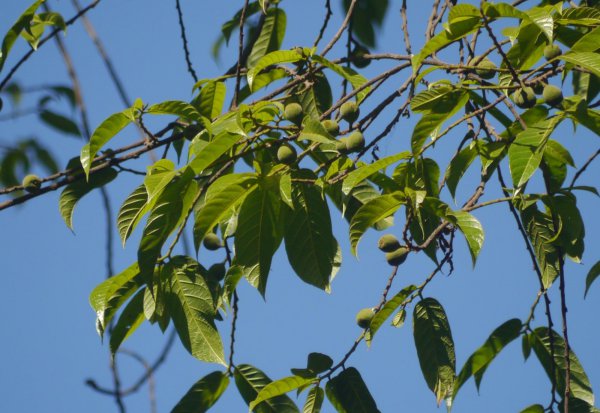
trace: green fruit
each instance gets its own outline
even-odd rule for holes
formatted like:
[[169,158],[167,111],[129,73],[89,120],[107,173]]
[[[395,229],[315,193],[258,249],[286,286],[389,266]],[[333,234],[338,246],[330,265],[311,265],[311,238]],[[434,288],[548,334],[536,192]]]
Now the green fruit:
[[41,180],[38,176],[33,174],[28,174],[30,175],[27,175],[23,178],[22,185],[26,191],[31,193],[35,192],[40,189],[41,185]]
[[336,143],[336,149],[339,153],[343,154],[347,154],[349,153],[348,146],[348,139],[346,138],[340,138]]
[[216,263],[211,266],[208,270],[208,274],[210,278],[215,280],[220,281],[225,277],[226,273],[226,271],[225,264],[221,263]]
[[558,45],[552,44],[553,45],[548,45],[544,48],[543,53],[544,56],[547,61],[551,60],[561,55],[562,51]]
[[556,106],[562,102],[563,96],[562,91],[557,87],[549,84],[544,87],[542,95],[545,102],[551,106]]
[[477,75],[484,79],[489,79],[493,78],[496,74],[495,70],[497,67],[494,62],[486,58],[485,58],[476,65],[476,73]]
[[409,252],[409,249],[405,247],[400,247],[395,250],[391,252],[386,253],[385,257],[389,265],[393,266],[397,266],[403,263],[406,259]]
[[279,147],[277,154],[277,158],[280,163],[287,165],[293,164],[297,158],[297,154],[295,148],[288,144],[284,144]]
[[205,248],[212,251],[217,250],[223,246],[223,245],[219,237],[214,233],[211,232],[207,234],[203,240],[203,244]]
[[400,244],[398,239],[393,235],[391,234],[385,234],[379,239],[378,243],[378,247],[381,251],[386,252],[392,252],[400,248]]
[[336,138],[339,134],[340,128],[339,129],[339,124],[334,120],[327,119],[323,121],[322,120],[322,125],[326,130],[328,134]]
[[518,90],[512,94],[512,99],[518,107],[524,109],[533,107],[536,103],[536,97],[534,92],[531,87],[526,87],[522,89],[518,89]]
[[297,125],[300,125],[304,116],[302,106],[298,103],[291,103],[286,105],[284,109],[284,119],[285,119]]
[[351,53],[350,58],[353,65],[358,68],[363,68],[367,67],[370,63],[370,59],[363,57],[367,54],[370,54],[370,51],[366,48],[362,46],[356,46]]
[[350,153],[355,152],[357,152],[363,149],[365,145],[365,141],[364,137],[362,133],[358,131],[354,131],[348,138],[347,143],[347,148]]
[[371,308],[364,308],[357,313],[356,317],[356,321],[359,327],[365,329],[369,327],[372,320],[375,314],[374,310]]
[[359,117],[360,111],[358,106],[356,102],[352,101],[348,101],[341,105],[340,110],[340,114],[341,118],[345,120],[351,124]]

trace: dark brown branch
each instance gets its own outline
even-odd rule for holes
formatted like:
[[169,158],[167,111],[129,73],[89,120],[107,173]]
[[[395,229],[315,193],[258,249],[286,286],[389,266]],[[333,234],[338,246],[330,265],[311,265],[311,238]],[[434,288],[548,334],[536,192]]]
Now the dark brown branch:
[[184,53],[188,71],[191,75],[194,81],[194,82],[198,82],[198,78],[196,73],[193,67],[190,57],[190,53],[188,47],[188,43],[185,26],[183,20],[183,15],[180,4],[180,0],[176,0],[176,8],[178,16],[178,20],[180,29],[181,38],[183,43]]
[[597,149],[595,153],[590,156],[590,157],[584,164],[575,174],[571,182],[570,187],[574,187],[576,182],[584,171],[585,171],[598,155],[600,155],[600,149]]
[[233,109],[237,106],[237,102],[239,94],[241,82],[241,70],[243,62],[244,29],[246,14],[248,8],[249,0],[245,0],[241,15],[240,14],[239,29],[238,52],[238,57],[235,74],[236,80],[234,94],[231,104],[231,108]]
[[318,35],[313,44],[314,47],[317,47],[319,43],[322,39],[325,31],[326,30],[331,17],[333,14],[331,7],[330,0],[325,0],[325,4],[326,14],[322,25],[319,31]]
[[357,0],[352,0],[350,4],[346,15],[344,20],[342,24],[334,36],[330,41],[325,47],[321,53],[323,57],[330,51],[339,39],[345,30],[348,26],[352,17],[353,12],[357,2]]

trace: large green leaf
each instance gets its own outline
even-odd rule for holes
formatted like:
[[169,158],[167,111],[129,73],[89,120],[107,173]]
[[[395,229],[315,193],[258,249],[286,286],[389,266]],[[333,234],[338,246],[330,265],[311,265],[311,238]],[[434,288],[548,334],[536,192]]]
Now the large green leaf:
[[404,151],[378,160],[370,164],[361,165],[355,170],[349,173],[343,181],[342,188],[342,192],[347,195],[361,182],[377,172],[398,161],[409,159],[411,156],[410,152]]
[[329,208],[320,191],[314,186],[301,183],[294,183],[292,192],[292,196],[294,208],[286,214],[284,237],[285,241],[285,246],[289,262],[296,273],[303,281],[322,289],[326,289],[333,274],[338,246],[333,234]]
[[553,219],[545,214],[540,212],[534,205],[522,211],[521,216],[522,221],[532,246],[542,274],[542,282],[545,288],[549,288],[559,273],[559,254],[552,242],[555,235]]
[[464,235],[468,245],[473,265],[475,264],[484,242],[484,233],[483,228],[479,221],[470,213],[463,211],[450,211],[446,216],[446,218],[456,225]]
[[140,289],[124,308],[116,323],[111,331],[109,345],[112,356],[114,356],[122,343],[138,328],[145,319],[144,310],[144,301],[145,289]]
[[0,70],[1,72],[12,46],[23,30],[27,29],[35,15],[35,13],[38,8],[45,0],[37,0],[29,7],[21,15],[5,35],[2,42],[2,46],[0,56]]
[[229,377],[224,373],[219,371],[215,371],[203,377],[194,384],[171,411],[171,413],[205,413],[213,406],[227,388],[229,383]]
[[141,184],[128,196],[121,207],[117,216],[117,226],[123,246],[125,246],[126,241],[145,213],[149,210],[150,206],[147,202],[148,200],[148,194],[145,185]]
[[[248,404],[255,400],[259,392],[272,381],[266,374],[257,368],[247,364],[240,364],[235,367],[234,374],[235,383],[244,401]],[[299,413],[298,409],[292,400],[287,395],[280,395],[264,401],[258,405],[253,410],[254,413]]]
[[258,61],[265,55],[270,52],[278,50],[281,46],[285,33],[287,17],[283,9],[279,8],[271,8],[267,10],[261,32],[253,46],[247,61],[247,68],[253,68]]
[[150,106],[146,111],[147,113],[157,115],[175,115],[189,122],[195,121],[199,122],[202,121],[202,117],[198,111],[191,104],[181,101],[166,101]]
[[294,50],[279,50],[267,54],[260,59],[253,68],[248,71],[247,76],[248,83],[252,91],[253,89],[253,83],[254,79],[261,71],[269,66],[274,65],[285,63],[293,63],[300,60],[304,57]]
[[[531,333],[530,338],[534,352],[540,361],[549,378],[552,378],[553,370],[555,374],[555,379],[558,394],[564,394],[565,390],[565,376],[566,370],[565,343],[563,338],[556,332],[552,330],[552,345],[554,352],[554,357],[555,368],[552,367],[552,354],[550,342],[550,334],[548,328],[544,327],[538,327]],[[588,378],[584,370],[572,348],[571,347],[569,356],[570,364],[570,387],[572,397],[582,400],[593,406],[594,404],[594,395]]]
[[519,336],[522,325],[520,319],[512,319],[507,321],[494,330],[482,346],[477,350],[468,358],[460,372],[455,383],[453,394],[454,399],[459,390],[462,386],[471,376],[475,376],[476,384],[478,388],[484,372],[495,358],[504,348],[507,345]]
[[303,413],[320,413],[322,405],[324,398],[324,390],[320,387],[317,386],[312,388],[309,392],[305,403],[303,409]]
[[426,298],[416,304],[413,314],[414,339],[422,372],[429,388],[434,392],[438,404],[444,399],[452,398],[456,374],[454,345],[447,316],[441,304],[433,298]]
[[178,334],[185,348],[195,357],[203,361],[226,365],[223,350],[223,346],[218,332],[214,324],[215,306],[212,294],[204,279],[202,272],[205,271],[196,261],[188,257],[178,256],[172,258],[163,268],[161,277],[169,280],[169,290],[166,303]]
[[390,299],[384,305],[373,317],[370,324],[365,337],[367,344],[370,345],[371,341],[378,330],[397,308],[400,307],[410,294],[415,291],[417,287],[413,285],[411,285],[404,288]]
[[369,201],[360,207],[352,217],[350,227],[350,232],[351,250],[354,255],[357,255],[357,245],[367,229],[384,219],[394,214],[402,205],[406,203],[406,196],[401,192],[392,193],[380,196]]
[[456,193],[456,189],[460,180],[463,176],[477,155],[477,150],[475,146],[468,145],[455,155],[451,160],[445,173],[446,185],[453,199],[455,198]]
[[139,276],[140,273],[138,263],[136,262],[120,273],[107,279],[95,287],[91,293],[89,298],[90,304],[96,313],[97,319],[96,327],[99,334],[102,337],[107,327],[122,304],[143,284],[143,280]]
[[196,174],[200,173],[210,166],[223,155],[229,151],[232,147],[244,137],[243,135],[226,132],[222,132],[214,137],[209,143],[196,153],[195,157],[189,162],[189,166],[193,169]]
[[204,85],[200,91],[199,97],[197,103],[198,110],[201,115],[209,119],[214,119],[220,115],[226,98],[226,86],[224,82],[210,81]]
[[589,289],[592,284],[600,275],[600,261],[598,261],[592,267],[589,271],[586,278],[586,284],[585,295],[586,297],[589,290]]
[[597,51],[600,47],[600,27],[596,27],[596,28],[587,33],[583,36],[571,47],[571,51],[582,52],[593,52]]
[[94,189],[101,187],[109,183],[117,177],[118,173],[115,169],[109,168],[93,174],[87,182],[81,179],[72,183],[65,187],[60,196],[59,201],[59,211],[67,226],[72,230],[73,226],[72,220],[74,209],[79,200]]
[[256,398],[249,405],[249,410],[252,411],[257,405],[266,400],[268,400],[305,386],[311,383],[316,379],[312,378],[306,378],[298,376],[290,376],[282,379],[271,382],[264,386],[258,393]]
[[247,277],[250,283],[264,296],[272,259],[282,240],[282,231],[280,217],[280,211],[281,203],[278,192],[270,190],[267,186],[261,184],[245,198],[240,209],[234,243],[236,253],[234,260],[237,265],[248,268],[255,268],[251,275]]
[[[351,84],[354,89],[357,89],[364,85],[367,81],[365,77],[348,67],[342,66],[334,63],[319,55],[313,55],[312,60],[330,69],[347,80]],[[370,88],[368,87],[357,93],[356,98],[359,104],[369,92]]]
[[378,413],[379,411],[375,401],[369,391],[358,370],[353,367],[344,370],[326,383],[326,391],[327,397],[338,413]]
[[600,77],[600,54],[593,52],[572,52],[572,51],[561,55],[557,58],[576,65],[588,70],[595,75]]
[[575,196],[556,195],[550,199],[550,207],[555,217],[559,220],[558,225],[559,229],[555,243],[561,247],[561,251],[571,258],[575,263],[580,263],[583,255],[584,249],[585,228],[583,220],[577,204]]

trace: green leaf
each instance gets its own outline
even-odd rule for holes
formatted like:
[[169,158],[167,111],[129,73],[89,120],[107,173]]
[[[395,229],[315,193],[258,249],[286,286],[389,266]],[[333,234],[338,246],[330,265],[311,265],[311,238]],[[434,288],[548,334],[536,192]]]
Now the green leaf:
[[189,162],[189,166],[193,169],[196,174],[199,174],[209,167],[244,137],[243,135],[231,133],[225,131],[215,136],[209,143],[196,153],[195,157]]
[[588,273],[586,279],[586,288],[585,290],[584,297],[587,296],[589,289],[592,284],[600,275],[600,261],[598,261],[592,267]]
[[197,106],[198,104],[198,110],[201,115],[209,119],[214,119],[220,115],[223,108],[226,95],[226,86],[224,82],[209,81],[206,85],[204,85],[200,91]]
[[281,46],[285,33],[287,18],[283,9],[279,8],[270,8],[266,13],[261,33],[254,44],[247,60],[247,68],[253,68],[258,61],[269,52],[277,51]]
[[256,268],[248,279],[251,284],[264,296],[272,259],[282,240],[280,217],[280,209],[281,203],[277,192],[272,191],[261,184],[245,198],[240,209],[234,243],[236,253],[234,260],[235,264],[248,268]]
[[538,404],[534,404],[534,405],[529,406],[520,412],[521,413],[544,413],[545,411],[544,407],[542,405]]
[[125,307],[118,320],[111,332],[109,345],[112,357],[114,357],[121,344],[138,328],[145,319],[144,312],[144,299],[145,289],[140,289]]
[[98,334],[102,337],[106,328],[110,323],[115,314],[123,303],[144,283],[139,275],[139,267],[137,261],[119,274],[111,277],[107,279],[95,287],[91,293],[89,298],[90,304],[96,313],[97,319],[97,328]]
[[229,383],[229,377],[224,373],[219,371],[215,371],[203,377],[194,384],[171,411],[171,413],[205,413],[213,406],[227,388]]
[[[240,364],[235,367],[234,374],[235,383],[244,401],[248,404],[255,400],[259,392],[266,386],[271,383],[271,379],[259,369],[247,364]],[[280,395],[273,398],[266,400],[254,408],[254,413],[299,413],[298,409],[292,400],[288,396]]]
[[117,216],[117,226],[123,246],[125,246],[126,241],[145,213],[149,210],[150,206],[147,202],[148,200],[148,194],[145,185],[141,184],[128,196],[121,207]]
[[320,413],[322,405],[324,398],[324,390],[320,387],[317,386],[312,388],[309,392],[305,403],[303,409],[303,413]]
[[216,180],[207,190],[205,202],[196,212],[195,217],[194,230],[194,244],[197,251],[201,242],[209,231],[212,231],[215,226],[236,207],[244,200],[248,193],[255,189],[256,176],[252,174],[233,174],[224,176]]
[[554,22],[552,14],[556,7],[552,6],[546,6],[544,7],[534,7],[530,9],[525,12],[527,16],[544,34],[550,43],[553,39],[553,34]]
[[[318,55],[312,56],[312,60],[330,69],[348,81],[352,85],[353,89],[357,89],[364,85],[368,81],[365,77],[358,73],[354,70],[348,67],[342,66],[334,63],[323,57]],[[367,87],[356,94],[357,103],[360,103],[366,96],[369,92],[371,88]]]
[[366,164],[359,167],[355,170],[349,173],[343,181],[342,192],[347,195],[361,182],[377,172],[398,161],[409,159],[411,156],[410,152],[404,151],[378,160],[370,164]]
[[294,208],[286,214],[284,237],[286,250],[289,262],[296,273],[303,281],[322,289],[326,289],[329,285],[333,273],[338,247],[337,242],[333,235],[329,208],[320,191],[314,186],[301,183],[294,183],[292,189]]
[[167,101],[150,106],[145,112],[149,114],[158,115],[175,115],[189,122],[195,121],[200,122],[202,121],[202,117],[198,111],[191,104],[181,101],[172,100],[174,101]]
[[161,277],[168,279],[169,289],[166,303],[168,311],[171,315],[178,334],[184,346],[193,356],[202,361],[217,363],[226,365],[221,339],[214,324],[215,306],[211,292],[204,279],[202,273],[204,269],[192,258],[181,256],[172,258],[162,269]]
[[558,237],[555,243],[561,246],[561,251],[571,258],[575,262],[580,264],[584,250],[584,245],[585,229],[582,217],[577,205],[575,196],[571,195],[567,196],[559,195],[555,195],[551,200],[549,207],[552,209],[555,218],[558,218],[559,231],[554,238]]
[[376,403],[357,369],[351,367],[344,370],[326,383],[326,391],[327,397],[338,413],[375,413],[379,412]]
[[334,138],[329,135],[319,120],[315,117],[308,116],[304,118],[302,128],[300,135],[298,139],[303,140],[309,140],[314,142],[321,143],[329,144],[335,142]]
[[350,232],[351,250],[354,255],[357,255],[357,247],[360,240],[368,228],[374,225],[378,222],[394,214],[402,205],[406,203],[406,196],[401,192],[397,192],[389,194],[382,195],[367,202],[359,208],[352,218],[350,225]]
[[571,48],[571,52],[594,52],[598,50],[600,42],[600,27],[596,27],[596,28],[587,33],[578,40]]
[[512,319],[507,321],[494,330],[482,346],[477,350],[468,358],[460,372],[455,383],[453,394],[454,399],[459,390],[462,386],[471,376],[475,376],[478,389],[484,371],[488,368],[491,363],[502,350],[512,341],[519,337],[522,324],[519,319]]
[[555,235],[553,222],[551,218],[545,214],[541,213],[534,205],[522,211],[521,216],[522,221],[535,253],[542,275],[542,281],[544,288],[548,289],[559,274],[559,254],[552,242]]
[[5,35],[2,42],[2,46],[0,56],[0,70],[1,72],[9,53],[14,43],[23,30],[27,29],[35,15],[35,13],[38,8],[45,0],[37,0],[29,7],[23,13],[17,20]]
[[[565,376],[566,370],[565,343],[563,338],[557,333],[552,330],[555,369],[552,366],[552,353],[550,345],[550,334],[548,328],[544,327],[537,327],[530,336],[532,342],[532,346],[535,353],[547,374],[552,379],[553,369],[555,374],[556,389],[559,394],[564,394],[565,390]],[[572,348],[570,350],[570,387],[572,397],[583,400],[592,406],[594,403],[594,395],[588,378]]]
[[567,62],[572,63],[583,68],[588,70],[596,76],[600,77],[600,54],[592,52],[574,52],[570,51],[557,57],[557,59],[563,60]]
[[247,76],[248,83],[252,91],[253,89],[253,83],[254,79],[261,71],[269,66],[274,65],[285,63],[293,63],[303,59],[303,56],[294,50],[280,50],[269,53],[261,58],[256,64],[255,66],[248,71]]
[[316,374],[322,373],[331,368],[333,364],[333,360],[328,356],[321,353],[313,352],[308,355],[307,364],[307,368]]
[[392,298],[386,302],[382,308],[375,314],[370,324],[366,334],[366,343],[369,345],[377,331],[395,310],[401,306],[410,294],[416,290],[416,286],[411,285],[404,288]]
[[452,398],[456,374],[454,345],[448,320],[445,311],[439,302],[432,298],[426,298],[416,304],[413,314],[414,338],[421,369],[428,386],[434,392],[438,405],[443,399]]
[[87,144],[82,148],[80,158],[86,177],[89,177],[89,171],[93,161],[99,149],[101,148],[117,134],[135,119],[134,111],[131,107],[125,110],[114,114],[109,117],[100,124],[93,133],[88,144]]
[[445,178],[446,184],[453,199],[455,199],[456,191],[459,182],[477,155],[477,151],[475,146],[467,146],[457,153],[455,157],[452,158],[446,171]]
[[59,201],[59,210],[61,215],[69,229],[73,230],[73,225],[72,220],[74,209],[79,200],[94,189],[104,186],[116,178],[118,174],[118,172],[110,167],[109,169],[105,169],[93,174],[87,182],[81,179],[74,182],[65,187],[60,196]]
[[474,266],[483,245],[484,239],[484,233],[483,228],[478,220],[474,216],[467,212],[463,211],[453,211],[448,212],[447,219],[459,227],[460,230],[464,235],[468,245],[472,260],[473,266]]
[[279,380],[271,382],[263,387],[258,393],[256,398],[249,405],[249,410],[251,411],[260,403],[271,398],[282,395],[291,391],[312,383],[316,379],[312,378],[305,378],[297,376],[290,376]]
[[81,134],[79,128],[75,122],[68,118],[64,116],[54,112],[47,110],[43,110],[39,115],[41,120],[49,126],[61,132],[79,137]]
[[178,172],[175,169],[175,165],[172,160],[164,159],[160,159],[152,165],[147,168],[147,174],[144,179],[144,183],[148,196],[148,202],[156,201],[157,196],[161,194],[165,187],[174,179]]
[[412,62],[413,71],[416,71],[424,60],[430,55],[438,51],[452,43],[464,37],[477,29],[481,26],[481,21],[472,19],[465,21],[467,23],[454,27],[452,33],[446,30],[440,32],[428,41],[417,55],[413,57]]

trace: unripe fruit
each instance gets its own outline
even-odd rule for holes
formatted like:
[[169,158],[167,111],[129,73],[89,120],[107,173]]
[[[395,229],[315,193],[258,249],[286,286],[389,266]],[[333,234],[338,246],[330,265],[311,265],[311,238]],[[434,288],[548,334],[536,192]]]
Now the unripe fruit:
[[358,131],[354,131],[348,138],[347,143],[347,147],[349,152],[357,152],[363,149],[365,145],[365,141],[364,137],[362,133]]
[[295,148],[288,144],[284,144],[279,147],[277,154],[277,158],[280,163],[287,165],[293,164],[297,158],[297,154]]
[[351,53],[350,59],[353,65],[359,68],[363,68],[367,67],[370,63],[370,59],[365,58],[363,55],[370,54],[370,51],[366,48],[362,46],[356,46]]
[[546,46],[543,51],[543,54],[546,60],[551,60],[561,55],[562,51],[559,46],[555,44],[551,44]]
[[556,106],[562,102],[563,96],[562,91],[557,87],[549,84],[544,87],[542,95],[545,102],[551,106]]
[[385,257],[389,265],[393,266],[397,266],[403,263],[406,259],[409,252],[409,249],[405,247],[401,247],[391,252],[386,253]]
[[203,240],[203,244],[205,248],[212,251],[217,250],[223,246],[223,245],[219,237],[215,234],[211,232],[207,234]]
[[35,192],[40,189],[41,185],[41,180],[38,176],[33,174],[28,174],[30,175],[27,175],[23,178],[22,185],[26,191],[31,193]]
[[339,134],[340,128],[339,129],[339,124],[334,120],[327,119],[323,121],[322,120],[322,125],[326,130],[328,134],[336,138]]
[[346,138],[340,138],[336,143],[336,149],[339,153],[344,154],[348,154],[349,152],[347,143],[348,139]]
[[284,109],[284,118],[289,121],[297,125],[300,125],[304,116],[302,106],[298,103],[291,103],[286,105]]
[[386,234],[381,237],[380,238],[378,242],[378,247],[381,251],[386,252],[392,252],[400,248],[400,244],[398,240],[394,235],[390,234]]
[[348,101],[343,104],[340,108],[340,115],[342,119],[346,120],[350,124],[354,122],[359,117],[360,111],[358,105],[353,101]]
[[222,263],[216,263],[211,266],[208,270],[208,274],[211,278],[215,280],[220,281],[225,277],[226,273],[226,269],[224,264]]
[[527,87],[520,89],[513,93],[512,98],[516,105],[520,108],[524,109],[533,107],[536,103],[536,97],[534,92],[531,87]]
[[364,308],[357,313],[356,317],[356,321],[359,327],[365,329],[369,327],[372,320],[375,314],[375,313],[372,308]]
[[494,69],[498,68],[497,67],[494,62],[487,58],[485,58],[476,64],[477,69],[475,71],[477,75],[484,79],[490,79],[494,77],[496,73]]

